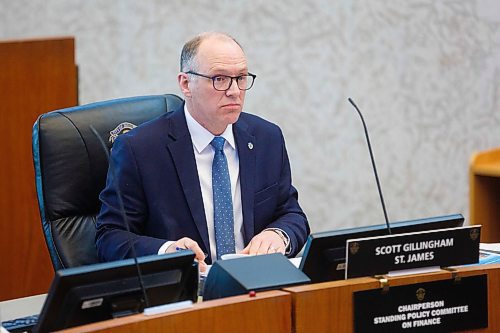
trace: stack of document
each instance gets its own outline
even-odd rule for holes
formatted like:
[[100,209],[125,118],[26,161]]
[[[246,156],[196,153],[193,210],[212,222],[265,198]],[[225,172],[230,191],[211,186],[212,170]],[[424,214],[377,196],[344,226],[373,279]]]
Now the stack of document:
[[500,263],[500,243],[481,243],[480,246],[480,253],[479,264],[487,264]]

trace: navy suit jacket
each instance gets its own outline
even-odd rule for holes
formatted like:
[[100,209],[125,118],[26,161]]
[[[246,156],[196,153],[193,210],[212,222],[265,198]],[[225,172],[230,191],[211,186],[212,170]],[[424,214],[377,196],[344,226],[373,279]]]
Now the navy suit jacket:
[[[131,257],[130,247],[133,243],[138,256],[156,254],[165,240],[177,240],[183,237],[189,237],[196,241],[208,256],[206,262],[211,263],[208,231],[193,148],[184,113],[182,108],[161,116],[119,136],[113,147],[106,185],[100,196],[102,206],[97,221],[96,244],[100,260],[105,261],[117,260]],[[279,127],[254,115],[243,113],[232,127],[239,155],[241,194],[245,247],[253,237],[266,228],[280,228],[289,235],[292,248],[291,256],[296,255],[305,243],[309,230],[308,220],[297,202],[297,190],[292,186],[290,167],[283,136]],[[130,228],[130,235],[125,228],[116,191],[118,187],[121,192],[124,209]]]

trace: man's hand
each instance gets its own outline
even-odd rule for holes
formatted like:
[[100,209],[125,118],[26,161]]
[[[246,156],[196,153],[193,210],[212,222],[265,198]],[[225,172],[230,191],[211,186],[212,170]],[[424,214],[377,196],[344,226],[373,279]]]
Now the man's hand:
[[271,230],[265,230],[260,233],[254,236],[246,248],[239,253],[243,254],[258,255],[262,254],[275,253],[280,253],[285,254],[285,245],[281,237],[275,232]]
[[204,261],[206,257],[205,253],[202,250],[199,246],[197,242],[187,237],[185,237],[176,241],[167,248],[166,253],[172,253],[180,250],[187,249],[192,250],[195,254],[195,259],[198,261],[199,265],[200,272],[205,272],[207,268],[207,264]]

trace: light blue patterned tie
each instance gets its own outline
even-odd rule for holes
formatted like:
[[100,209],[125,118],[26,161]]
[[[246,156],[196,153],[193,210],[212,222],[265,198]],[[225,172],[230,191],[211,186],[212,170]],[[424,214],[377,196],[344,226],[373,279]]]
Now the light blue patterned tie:
[[233,218],[233,210],[230,179],[226,157],[223,151],[225,140],[223,137],[214,137],[211,143],[215,151],[212,167],[212,183],[213,193],[214,215],[214,221],[216,244],[217,259],[220,259],[221,256],[228,253],[235,253],[234,225]]

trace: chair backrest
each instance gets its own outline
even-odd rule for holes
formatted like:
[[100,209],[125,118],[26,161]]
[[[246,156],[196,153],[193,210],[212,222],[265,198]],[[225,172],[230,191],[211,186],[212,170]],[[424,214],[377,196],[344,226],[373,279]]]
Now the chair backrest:
[[168,94],[125,98],[89,104],[50,112],[39,116],[33,127],[32,144],[37,194],[43,231],[55,271],[62,268],[74,267],[98,262],[97,252],[95,246],[95,229],[96,217],[100,209],[99,195],[105,184],[108,165],[106,153],[95,134],[91,131],[90,124],[94,127],[110,149],[116,136],[162,114],[179,108],[182,104],[182,99],[176,95]]

